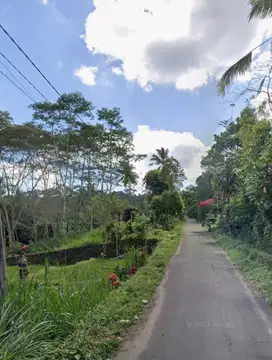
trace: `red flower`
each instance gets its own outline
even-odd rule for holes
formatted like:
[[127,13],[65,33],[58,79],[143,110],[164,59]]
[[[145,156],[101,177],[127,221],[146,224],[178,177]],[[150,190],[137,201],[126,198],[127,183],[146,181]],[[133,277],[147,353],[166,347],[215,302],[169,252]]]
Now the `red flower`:
[[118,280],[118,278],[116,274],[115,273],[112,273],[111,275],[110,273],[109,280]]
[[25,251],[28,251],[29,250],[29,246],[25,244],[23,247],[24,252]]
[[110,285],[116,288],[120,285],[119,279],[117,275],[113,273],[111,274],[110,275],[108,279],[109,281],[109,285]]
[[135,266],[133,264],[130,268],[129,272],[129,276],[132,276],[136,274],[136,270],[137,271]]

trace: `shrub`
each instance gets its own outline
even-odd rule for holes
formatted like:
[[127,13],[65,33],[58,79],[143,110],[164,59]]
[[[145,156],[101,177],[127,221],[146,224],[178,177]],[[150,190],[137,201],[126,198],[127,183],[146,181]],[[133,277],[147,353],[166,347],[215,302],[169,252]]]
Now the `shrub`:
[[114,242],[119,241],[122,237],[124,233],[125,228],[125,224],[122,222],[116,221],[112,221],[111,223],[107,225],[105,232],[105,241],[108,242]]
[[148,228],[148,224],[150,223],[149,219],[147,217],[138,215],[135,219],[133,223],[132,224],[132,228],[134,233],[137,234],[143,238],[145,238],[147,233]]
[[174,190],[166,190],[160,195],[154,196],[152,200],[150,205],[153,221],[154,222],[159,224],[163,226],[163,228],[168,229],[172,228],[174,220],[174,218],[182,219],[184,215],[184,203],[179,192]]
[[125,222],[127,222],[131,220],[133,221],[134,220],[136,215],[139,211],[137,208],[133,207],[127,207],[123,212],[122,220]]

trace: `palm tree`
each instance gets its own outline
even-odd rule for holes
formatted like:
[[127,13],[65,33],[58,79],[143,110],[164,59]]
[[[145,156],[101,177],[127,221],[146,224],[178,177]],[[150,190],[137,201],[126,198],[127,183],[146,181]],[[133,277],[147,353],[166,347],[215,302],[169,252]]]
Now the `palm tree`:
[[138,178],[138,174],[135,171],[135,166],[127,161],[123,161],[120,165],[121,165],[121,167],[119,171],[121,175],[121,180],[123,183],[124,187],[127,187],[138,184],[137,183]]
[[150,166],[157,165],[158,165],[158,169],[162,168],[164,165],[166,161],[169,157],[169,149],[166,149],[162,147],[160,149],[156,149],[156,153],[151,156],[150,162]]
[[[225,95],[226,88],[230,86],[233,81],[237,76],[245,74],[250,68],[252,63],[252,59],[253,51],[260,47],[267,42],[272,40],[272,37],[269,38],[257,46],[239,60],[226,71],[221,78],[218,83],[218,91],[220,95]],[[250,0],[251,9],[248,18],[250,22],[254,18],[259,18],[264,19],[272,16],[272,0]]]

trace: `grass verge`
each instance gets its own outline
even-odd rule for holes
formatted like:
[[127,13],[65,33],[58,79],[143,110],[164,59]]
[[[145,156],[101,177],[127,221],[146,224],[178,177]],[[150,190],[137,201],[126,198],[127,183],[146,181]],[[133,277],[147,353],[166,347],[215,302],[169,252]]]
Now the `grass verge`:
[[102,360],[106,359],[118,348],[122,335],[131,325],[135,323],[144,306],[150,301],[154,294],[164,275],[166,266],[168,265],[170,259],[175,252],[180,242],[182,229],[182,225],[179,225],[170,232],[165,231],[161,233],[162,239],[159,243],[152,256],[149,257],[145,266],[139,269],[136,275],[127,281],[117,290],[113,292],[92,311],[88,315],[78,326],[76,330],[62,342],[57,344],[53,350],[47,352],[41,359],[44,360]]
[[268,301],[271,306],[272,304],[272,255],[258,250],[247,245],[238,240],[231,238],[227,236],[215,236],[218,244],[226,251],[230,258],[245,277],[248,281],[252,282],[259,291],[264,294]]
[[128,253],[122,260],[93,259],[70,266],[56,267],[42,266],[31,266],[28,278],[22,281],[19,280],[17,267],[8,268],[9,277],[8,290],[5,299],[0,299],[0,360],[16,360],[37,359],[49,349],[55,348],[55,344],[59,341],[64,341],[71,333],[75,332],[79,324],[84,321],[89,312],[110,295],[111,291],[108,285],[108,277],[110,272],[114,271],[116,265],[130,265],[132,253]]

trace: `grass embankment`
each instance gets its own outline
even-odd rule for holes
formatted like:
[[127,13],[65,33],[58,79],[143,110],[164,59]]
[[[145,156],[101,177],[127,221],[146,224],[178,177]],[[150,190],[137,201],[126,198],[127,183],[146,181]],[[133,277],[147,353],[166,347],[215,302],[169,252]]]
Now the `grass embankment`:
[[63,341],[55,344],[56,346],[41,357],[42,360],[85,360],[89,359],[94,360],[100,360],[107,359],[118,346],[122,335],[128,327],[135,323],[139,314],[145,305],[153,296],[157,287],[163,278],[166,266],[179,245],[181,237],[182,225],[180,225],[171,231],[160,231],[161,240],[159,243],[152,256],[149,257],[145,266],[139,269],[136,275],[122,284],[120,288],[110,293],[110,295],[95,308],[89,312],[87,316],[79,323],[75,331]]
[[8,268],[9,280],[8,292],[4,304],[0,304],[0,359],[5,360],[21,360],[37,358],[51,348],[56,346],[55,342],[63,340],[70,334],[75,331],[80,323],[85,320],[86,315],[110,294],[111,290],[108,285],[108,274],[114,270],[116,264],[123,265],[130,262],[129,256],[122,260],[112,260],[94,259],[69,266],[57,267],[30,266],[29,278],[22,282],[18,280],[18,267]]
[[[104,242],[105,234],[105,230],[102,228],[98,228],[86,233],[59,239],[50,239],[43,242],[42,241],[35,243],[30,243],[29,253],[46,252],[68,249],[73,248],[79,248],[91,244],[100,244]],[[150,227],[148,230],[147,235],[146,233],[147,238],[157,238],[161,234],[161,230]]]
[[228,254],[230,258],[245,277],[249,281],[253,282],[256,287],[265,295],[271,306],[272,304],[272,255],[251,247],[247,245],[236,239],[233,239],[227,236],[217,236],[217,242]]
[[[32,282],[41,284],[45,281],[45,277],[47,277],[47,281],[52,285],[63,283],[77,278],[81,281],[88,281],[92,278],[97,277],[103,274],[103,276],[108,274],[113,271],[113,270],[117,264],[123,265],[125,260],[120,259],[120,260],[115,259],[109,260],[95,259],[91,259],[86,261],[82,261],[73,265],[53,266],[49,266],[48,271],[44,265],[30,265],[28,268],[29,272],[28,279]],[[18,283],[19,281],[18,271],[19,271],[17,266],[8,267],[8,275],[9,283]],[[46,270],[48,272],[46,275]]]
[[97,243],[103,243],[103,229],[99,228],[86,233],[59,239],[51,239],[44,241],[46,242],[31,243],[29,251],[30,253],[43,252],[55,250],[61,250],[70,248],[81,247],[88,244]]

